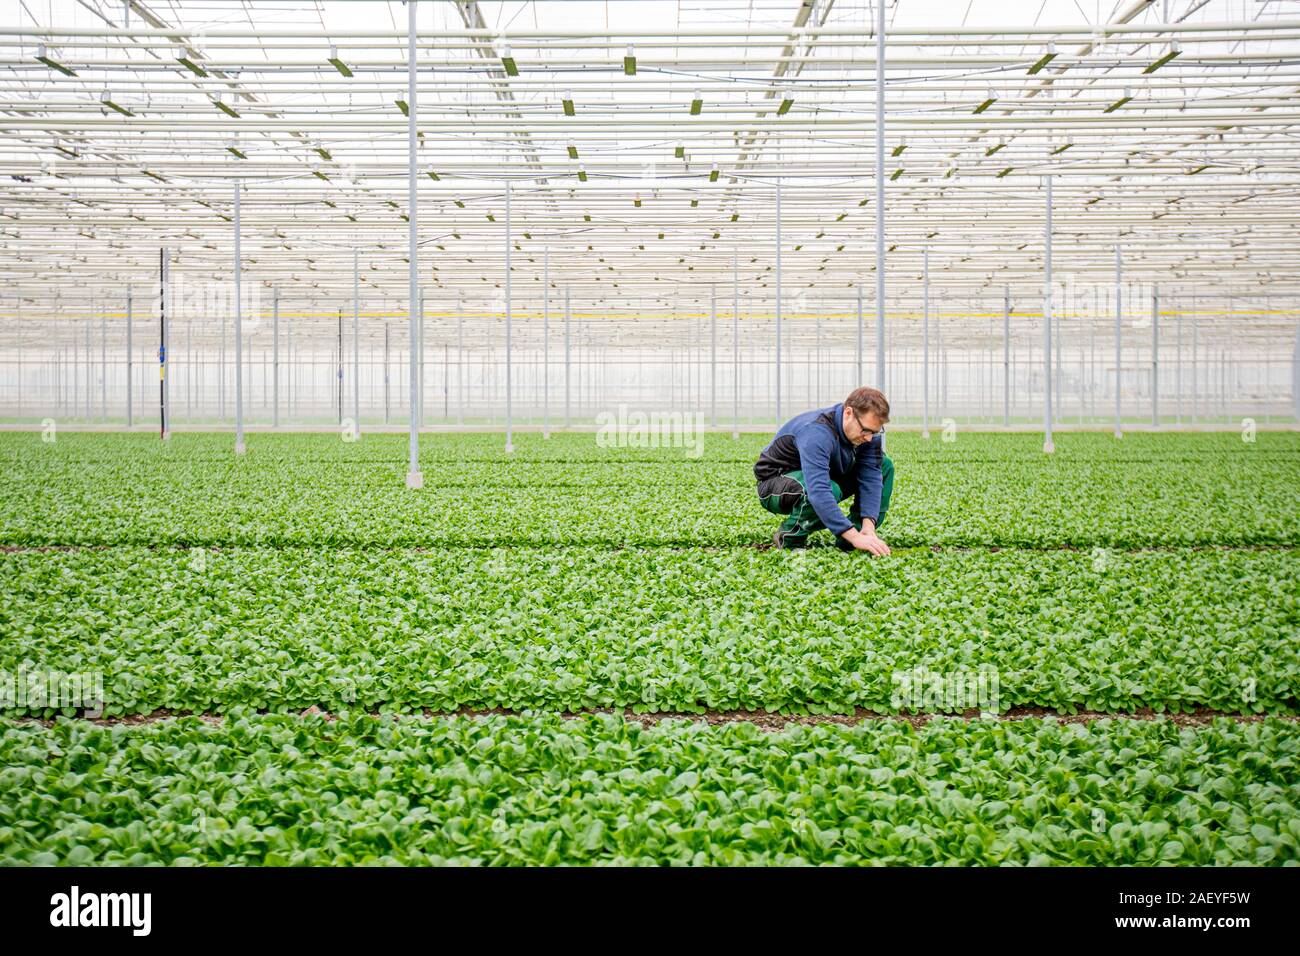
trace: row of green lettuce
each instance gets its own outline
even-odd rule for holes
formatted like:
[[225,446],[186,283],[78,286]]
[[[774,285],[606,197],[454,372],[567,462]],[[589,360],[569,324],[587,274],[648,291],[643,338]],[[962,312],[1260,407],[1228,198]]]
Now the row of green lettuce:
[[[631,440],[632,429],[623,439],[589,430],[573,432],[556,431],[546,438],[536,431],[515,431],[512,452],[506,453],[501,431],[426,433],[420,437],[421,462],[428,466],[444,462],[525,460],[540,461],[682,461],[695,446],[695,435],[659,438],[648,444]],[[1300,455],[1300,433],[1293,431],[1259,431],[1244,442],[1242,432],[1134,432],[1119,440],[1105,432],[1057,432],[1053,459],[1072,462],[1173,460],[1210,456],[1244,461],[1266,457],[1295,458]],[[159,461],[197,460],[220,461],[233,459],[232,432],[176,432],[168,442],[160,442],[157,432],[33,431],[0,433],[0,461],[18,461],[39,456],[45,460],[112,461],[123,455]],[[246,441],[249,458],[389,463],[405,466],[409,450],[406,432],[367,434],[357,441],[343,441],[341,432],[247,432]],[[963,428],[947,434],[937,426],[927,440],[916,431],[890,431],[886,439],[890,455],[938,460],[1037,460],[1043,458],[1041,432],[980,432]],[[745,432],[734,438],[725,431],[700,434],[703,461],[752,461],[771,437],[771,432]]]
[[[108,715],[171,711],[218,712],[241,706],[280,711],[308,708],[576,710],[611,706],[656,711],[744,708],[801,713],[1000,710],[1028,706],[1074,711],[1188,710],[1205,707],[1232,712],[1300,712],[1300,558],[1292,551],[919,551],[857,563],[829,546],[800,552],[643,549],[453,549],[429,551],[123,548],[0,554],[6,597],[0,604],[0,674],[102,674]],[[27,696],[5,712],[52,715],[45,701]]]
[[[734,547],[767,543],[776,519],[759,507],[750,457],[731,460],[608,457],[563,461],[534,456],[471,458],[472,444],[494,436],[454,436],[441,459],[425,462],[423,490],[407,490],[401,457],[331,458],[318,451],[344,444],[326,435],[264,436],[282,443],[284,455],[161,454],[138,435],[84,436],[103,456],[83,459],[64,451],[64,438],[47,453],[32,435],[22,434],[30,452],[16,455],[15,435],[0,436],[12,455],[0,464],[0,544],[12,546],[162,545],[378,547],[493,547],[507,545]],[[1272,435],[1274,453],[1259,445],[1217,451],[1219,435],[1159,436],[1171,457],[1134,458],[1042,456],[990,457],[917,453],[918,438],[893,450],[897,482],[885,535],[893,546],[1031,547],[1299,546],[1300,510],[1295,507],[1300,461],[1289,435]],[[210,445],[214,435],[189,436],[195,446]],[[571,448],[578,435],[552,439]]]
[[1032,719],[1012,722],[937,720],[917,729],[893,720],[854,726],[792,726],[771,734],[744,723],[717,727],[671,722],[645,727],[610,716],[566,720],[553,716],[434,719],[343,715],[339,720],[238,714],[216,725],[191,718],[127,727],[62,720],[51,726],[0,724],[0,864],[673,864],[1278,865],[1300,861],[1300,734],[1280,718],[1179,729],[1169,721],[1105,720],[1086,725]]

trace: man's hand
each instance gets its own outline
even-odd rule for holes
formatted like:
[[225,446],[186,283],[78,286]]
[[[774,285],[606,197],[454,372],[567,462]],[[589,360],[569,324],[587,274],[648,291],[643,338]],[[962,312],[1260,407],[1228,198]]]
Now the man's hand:
[[874,529],[867,525],[866,530],[861,531],[851,528],[841,536],[857,550],[864,551],[877,556],[885,556],[891,553],[887,544],[875,534]]

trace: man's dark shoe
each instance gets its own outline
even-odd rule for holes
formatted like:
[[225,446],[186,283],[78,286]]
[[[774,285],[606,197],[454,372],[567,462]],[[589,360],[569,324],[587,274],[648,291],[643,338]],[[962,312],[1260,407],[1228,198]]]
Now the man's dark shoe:
[[779,528],[774,532],[773,541],[776,547],[789,550],[807,548],[807,536],[796,536],[788,533]]

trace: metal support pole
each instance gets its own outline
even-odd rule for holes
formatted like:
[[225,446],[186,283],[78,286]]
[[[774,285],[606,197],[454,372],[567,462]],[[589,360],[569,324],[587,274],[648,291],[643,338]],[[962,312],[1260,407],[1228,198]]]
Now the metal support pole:
[[1011,309],[1009,287],[1004,286],[1003,345],[1003,427],[1009,427],[1010,422],[1011,367],[1010,358],[1010,313]]
[[716,429],[717,424],[717,294],[716,285],[711,285],[710,345],[710,427]]
[[410,349],[410,402],[407,487],[415,490],[422,486],[422,475],[419,464],[417,357],[415,350],[418,344],[416,309],[419,297],[417,232],[418,228],[418,188],[416,164],[417,148],[417,131],[416,0],[408,0],[408,157],[408,241],[409,289],[408,310]]
[[[17,370],[16,375],[16,412],[18,420],[21,421],[23,412],[23,349],[22,298],[20,294],[16,299],[16,332],[17,336],[16,347]],[[39,366],[36,377],[36,390],[39,397],[40,383]]]
[[166,249],[160,250],[160,273],[159,350],[160,376],[159,382],[160,414],[160,438],[165,441],[169,439],[169,433],[167,413],[166,366],[167,334],[166,305],[168,282],[168,267]]
[[359,276],[358,251],[354,246],[353,253],[353,304],[354,308],[352,332],[352,338],[353,416],[353,435],[360,438],[360,426],[359,403],[360,394],[359,359]]
[[389,423],[390,417],[390,324],[386,317],[383,323],[383,370],[382,374],[383,380],[384,414],[383,422],[386,427]]
[[1052,434],[1053,409],[1052,400],[1052,321],[1053,317],[1052,288],[1052,253],[1053,249],[1052,236],[1052,176],[1045,177],[1045,247],[1044,264],[1045,268],[1044,283],[1044,366],[1045,376],[1044,405],[1044,418],[1045,436],[1043,449],[1045,453],[1055,452]]
[[425,404],[424,399],[426,375],[426,354],[424,346],[424,320],[425,292],[421,290],[418,297],[417,316],[417,342],[419,377],[417,423],[421,428],[425,420]]
[[733,250],[733,300],[732,323],[733,367],[733,428],[732,435],[733,439],[737,439],[739,435],[740,375],[739,348],[739,295],[738,272],[738,250]]
[[343,311],[340,307],[337,314],[336,378],[336,398],[337,420],[341,428],[344,416],[344,387],[343,382],[344,370]]
[[134,419],[133,398],[133,302],[132,293],[128,290],[126,301],[126,403],[127,427],[132,428]]
[[886,6],[884,0],[877,0],[876,46],[876,143],[876,210],[876,338],[877,354],[876,387],[882,391],[886,389],[885,374],[885,188],[885,64],[886,50],[885,46]]
[[782,300],[782,259],[781,255],[782,239],[781,221],[782,217],[782,194],[781,183],[778,178],[776,189],[776,219],[775,240],[776,244],[775,311],[775,416],[779,425],[782,415]]
[[566,429],[570,426],[571,365],[570,348],[570,326],[571,318],[570,295],[570,287],[566,284],[564,295],[564,425]]
[[273,404],[273,427],[278,428],[280,424],[279,411],[280,354],[279,347],[280,340],[279,329],[279,295],[278,287],[272,290],[273,345],[272,382]]
[[511,264],[512,220],[512,208],[511,204],[512,190],[511,182],[507,182],[505,196],[506,205],[505,242],[505,324],[506,332],[505,355],[506,391],[506,420],[505,451],[510,454],[514,449],[512,438],[513,385],[512,350],[512,297]]
[[549,350],[549,247],[545,247],[544,253],[543,312],[544,316],[543,329],[543,438],[548,440],[550,436],[549,413],[549,373],[550,369]]
[[107,422],[107,358],[106,335],[106,314],[101,306],[100,310],[101,356],[100,368],[101,402],[101,421]]
[[[928,246],[923,251],[923,346],[922,379],[923,405],[922,438],[926,439],[930,438],[929,425],[930,408],[929,403],[929,368],[930,364],[929,345],[929,263]],[[859,287],[859,335],[861,320],[861,292]]]
[[241,257],[241,193],[240,184],[237,180],[234,185],[234,282],[235,338],[235,413],[236,421],[235,454],[240,455],[245,453],[243,421],[242,369],[243,365],[241,279],[242,266]]
[[1122,291],[1122,262],[1120,246],[1116,245],[1115,250],[1115,326],[1114,330],[1115,348],[1115,406],[1114,437],[1123,438],[1122,423]]
[[1152,297],[1152,341],[1151,374],[1152,426],[1159,427],[1159,409],[1158,405],[1159,385],[1159,328],[1158,324],[1159,310],[1159,301],[1158,288],[1153,286]]
[[463,341],[463,302],[458,300],[457,309],[457,344],[458,366],[458,406],[457,425],[463,424],[466,399],[466,392],[464,379],[465,373],[465,357]]

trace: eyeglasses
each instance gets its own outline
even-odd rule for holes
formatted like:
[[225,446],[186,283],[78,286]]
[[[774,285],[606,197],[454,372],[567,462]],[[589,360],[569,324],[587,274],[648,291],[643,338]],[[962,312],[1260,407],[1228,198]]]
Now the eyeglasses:
[[850,410],[852,413],[855,421],[861,431],[873,437],[879,434],[883,429],[878,430],[869,428],[863,424],[856,410],[851,408]]

